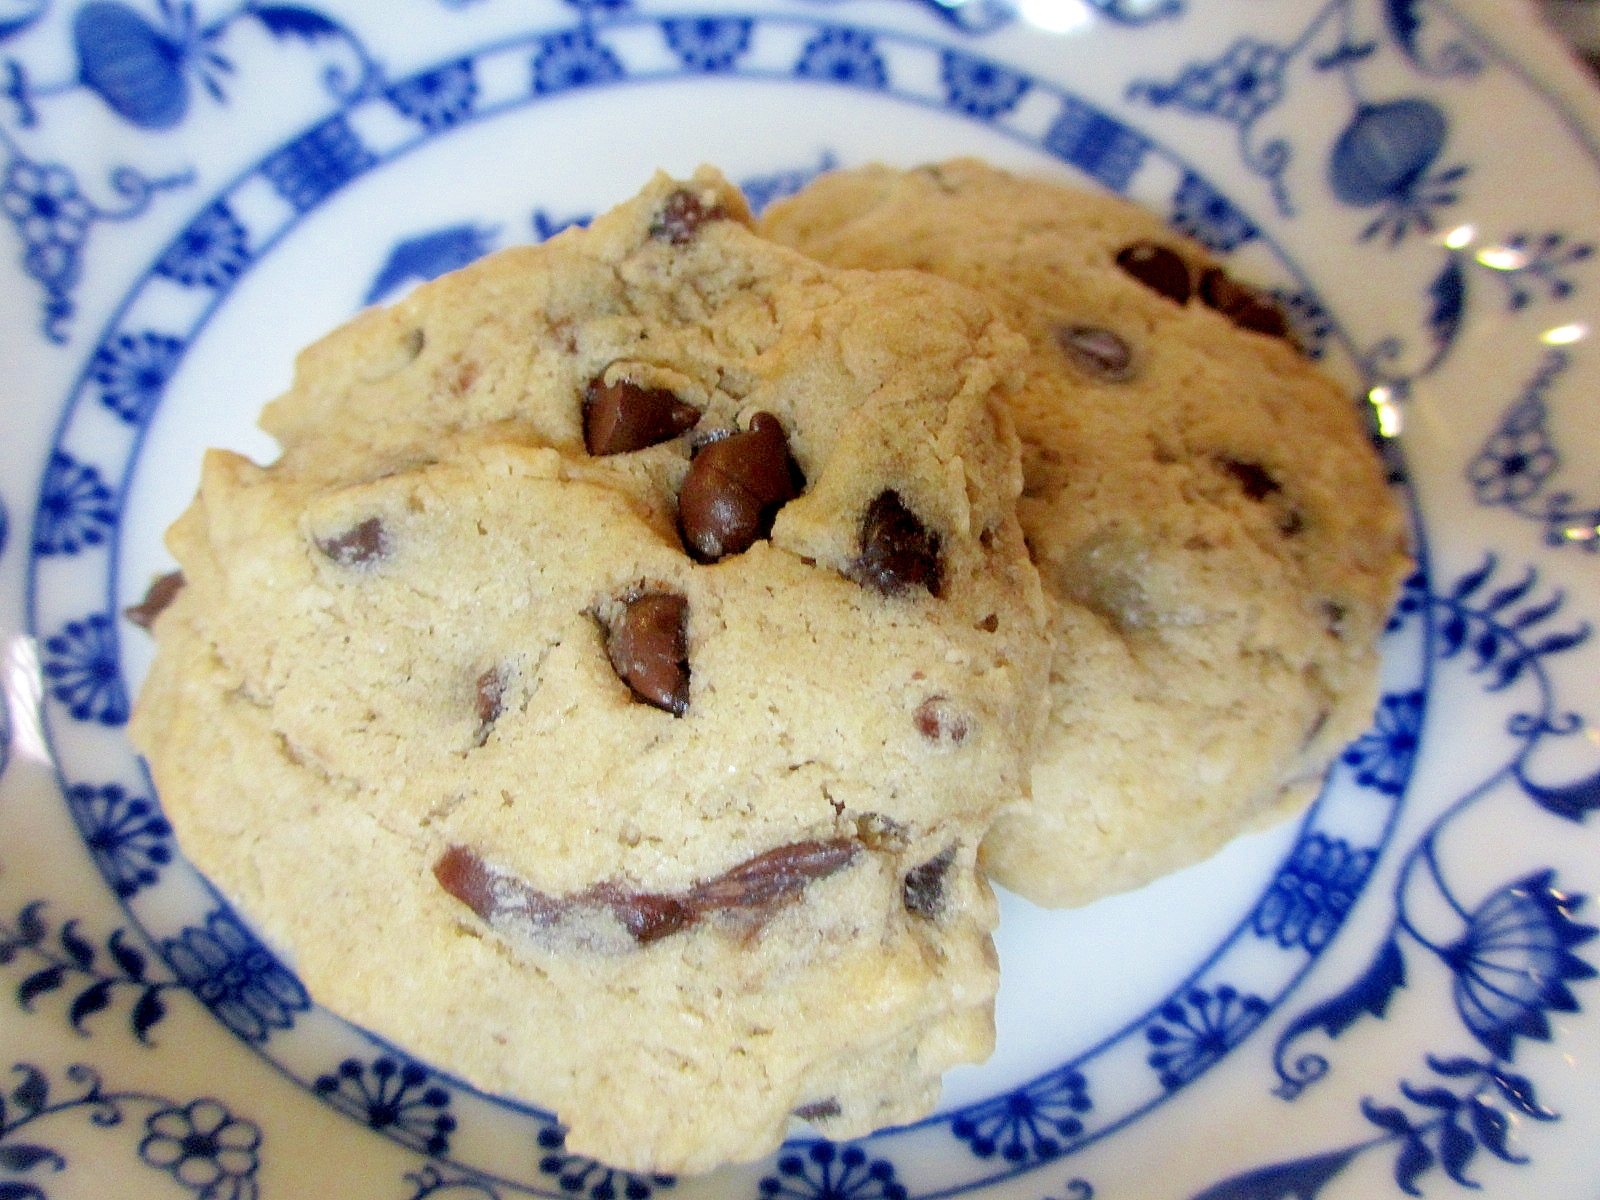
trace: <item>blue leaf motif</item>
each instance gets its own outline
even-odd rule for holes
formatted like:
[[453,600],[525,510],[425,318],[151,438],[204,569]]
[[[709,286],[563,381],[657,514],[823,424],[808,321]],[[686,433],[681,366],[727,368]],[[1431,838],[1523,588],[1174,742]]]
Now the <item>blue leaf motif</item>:
[[1433,365],[1437,364],[1458,334],[1466,309],[1466,277],[1459,257],[1452,255],[1446,266],[1429,285],[1428,292],[1431,302],[1428,325],[1436,347]]
[[293,37],[308,41],[326,37],[340,37],[344,31],[336,22],[313,10],[291,5],[253,5],[246,8],[247,14],[257,19],[274,38]]
[[1600,772],[1571,784],[1552,786],[1535,784],[1522,775],[1519,768],[1518,778],[1523,788],[1536,803],[1553,814],[1575,822],[1583,823],[1589,812],[1600,809]]
[[1436,1158],[1433,1152],[1420,1137],[1413,1136],[1405,1139],[1395,1163],[1394,1178],[1403,1191],[1410,1195],[1419,1196],[1421,1192],[1416,1183],[1417,1179],[1435,1165]]
[[1232,1177],[1197,1194],[1192,1200],[1314,1200],[1330,1182],[1343,1172],[1361,1148],[1353,1147],[1320,1155],[1270,1165]]
[[1424,175],[1443,149],[1448,123],[1436,105],[1419,98],[1409,98],[1381,104],[1362,106],[1337,139],[1329,158],[1328,179],[1333,193],[1341,202],[1356,207],[1366,207],[1407,193]]
[[1307,1032],[1318,1028],[1331,1038],[1337,1038],[1363,1016],[1384,1017],[1394,992],[1406,984],[1405,962],[1396,941],[1392,937],[1382,945],[1368,968],[1350,987],[1308,1010],[1288,1026],[1280,1037],[1274,1052],[1274,1064],[1281,1081],[1277,1093],[1291,1100],[1309,1083],[1321,1077],[1327,1069],[1326,1060],[1314,1055],[1297,1060],[1291,1067],[1285,1065],[1289,1047]]

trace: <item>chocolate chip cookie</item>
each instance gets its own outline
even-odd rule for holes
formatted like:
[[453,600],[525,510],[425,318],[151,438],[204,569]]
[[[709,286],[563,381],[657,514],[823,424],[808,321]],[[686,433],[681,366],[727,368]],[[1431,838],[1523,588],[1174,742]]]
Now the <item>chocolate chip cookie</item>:
[[1075,904],[1140,884],[1209,853],[1239,831],[1305,802],[1339,749],[1369,723],[1377,689],[1377,639],[1408,563],[1401,514],[1358,417],[1358,404],[1301,356],[1271,298],[1233,277],[1204,251],[1133,204],[961,160],[909,171],[872,167],[825,176],[766,215],[762,231],[837,267],[920,268],[979,289],[1031,346],[1026,384],[1011,402],[1024,448],[1023,524],[1048,597],[1053,639],[1049,729],[1033,774],[1034,806],[1003,815],[982,851],[994,879],[1045,905]]
[[707,169],[685,183],[659,177],[634,201],[540,246],[508,250],[360,317],[301,354],[292,388],[262,416],[283,452],[269,467],[213,450],[196,500],[168,534],[184,578],[147,611],[160,649],[132,725],[186,852],[284,948],[318,1000],[475,1084],[556,1110],[572,1151],[635,1170],[691,1172],[769,1151],[797,1113],[839,1138],[926,1113],[945,1067],[984,1058],[993,1038],[995,901],[975,862],[994,816],[1026,794],[1028,745],[1043,712],[1045,605],[1018,523],[1019,446],[1001,397],[1018,384],[1024,348],[975,293],[925,274],[828,269],[757,237],[740,194]]

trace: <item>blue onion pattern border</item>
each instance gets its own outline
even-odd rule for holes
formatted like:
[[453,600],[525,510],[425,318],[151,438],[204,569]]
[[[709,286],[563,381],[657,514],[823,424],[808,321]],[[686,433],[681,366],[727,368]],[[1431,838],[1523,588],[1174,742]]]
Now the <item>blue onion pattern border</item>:
[[[129,454],[137,454],[137,439],[183,349],[202,327],[231,284],[253,259],[266,252],[288,226],[251,245],[250,232],[222,205],[208,210],[209,228],[193,222],[164,257],[152,277],[213,293],[213,298],[185,338],[161,330],[126,328],[115,330],[103,340],[80,393],[93,385],[104,410],[136,431]],[[957,1116],[971,1132],[964,1137],[977,1157],[980,1144],[1023,1171],[1055,1158],[1083,1133],[1082,1115],[1093,1108],[1079,1074],[1070,1071],[1050,1078],[1049,1085],[1002,1098],[1007,1113],[985,1112],[985,1105],[975,1105]],[[370,152],[347,120],[335,117],[284,148],[284,152],[261,167],[260,173],[296,211],[288,224],[346,184],[389,159]],[[65,709],[83,711],[82,723],[116,727],[127,697],[120,696],[113,630],[106,645],[110,611],[71,618],[50,635],[59,641],[56,702]],[[1198,1044],[1220,1032],[1224,1042],[1247,1035],[1259,1020],[1255,1005],[1225,982],[1194,984],[1177,994],[1145,1026],[1152,1067],[1160,1054],[1162,1070],[1172,1070],[1176,1080],[1186,1072],[1181,1045],[1187,1040]],[[1047,150],[1097,175],[1104,183],[1126,186],[1132,174],[1121,174],[1132,156],[1135,170],[1155,148],[1134,134],[1138,142],[1113,146],[1109,151],[1094,139],[1119,132],[1115,121],[1109,127],[1096,125],[1105,115],[1087,107],[1073,111],[1069,104],[1062,114],[1068,129],[1053,128],[1056,142],[1040,139]],[[838,1160],[838,1179],[823,1167],[834,1162],[834,1153],[812,1147],[795,1160],[800,1165],[789,1173],[793,1180],[815,1180],[804,1186],[840,1194],[895,1196],[898,1185],[888,1161],[844,1150]],[[606,49],[586,27],[552,36],[540,44],[546,68],[555,73],[545,77],[546,94],[618,80],[604,54],[594,57],[590,51]],[[865,67],[859,51],[872,41],[820,37],[807,47],[810,57],[803,76],[854,87],[874,78],[869,58]],[[1026,89],[1018,90],[1017,76],[990,75],[983,93],[950,91],[942,103],[970,116],[992,122],[1009,114]],[[1225,207],[1212,244],[1237,244],[1260,234],[1236,211]],[[469,110],[452,116],[414,117],[429,135],[460,121],[493,114]],[[138,867],[129,872],[118,866],[107,874],[119,890],[145,886]],[[942,67],[946,87],[963,66],[971,69],[972,56],[947,54]],[[114,520],[98,522],[92,506],[73,515],[84,518],[91,533],[96,524],[114,528]],[[1369,745],[1379,767],[1370,776],[1377,781],[1394,778],[1381,769],[1385,751]],[[357,1076],[374,1072],[381,1057],[364,1065],[355,1058]],[[388,1110],[380,1087],[367,1102]],[[101,793],[114,788],[128,794],[122,783],[92,785]],[[80,471],[96,469],[87,455],[74,464]],[[282,1006],[291,1025],[298,1006],[292,1003]],[[1076,1180],[1071,1190],[1086,1196],[1088,1185]],[[429,95],[447,90],[430,84],[421,91]],[[781,1188],[767,1194],[784,1194],[784,1179],[771,1177]],[[839,1182],[857,1178],[846,1170],[855,1170],[864,1183]],[[225,247],[220,257],[205,249],[216,246]],[[1204,187],[1197,175],[1184,184]],[[320,165],[308,174],[305,164],[310,160]],[[403,102],[388,94],[384,100],[397,106]],[[93,542],[84,542],[82,552],[92,552]],[[1217,211],[1201,202],[1201,213]],[[1403,716],[1395,727],[1406,733]],[[1402,714],[1407,706],[1402,702],[1393,707]],[[92,485],[86,491],[92,498],[98,494]],[[1007,1147],[1022,1147],[1020,1152],[1007,1153]],[[248,174],[234,186],[252,181]],[[1181,203],[1173,213],[1182,220]],[[459,79],[459,63],[450,67]],[[389,155],[396,158],[407,146]],[[1348,861],[1339,867],[1348,873]],[[1164,1029],[1158,1038],[1149,1034]]]

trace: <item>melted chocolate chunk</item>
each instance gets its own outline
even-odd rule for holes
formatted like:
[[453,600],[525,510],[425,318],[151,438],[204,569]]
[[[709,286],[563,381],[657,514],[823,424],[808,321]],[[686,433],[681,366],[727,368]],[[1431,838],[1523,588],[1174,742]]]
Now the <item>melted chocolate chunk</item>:
[[686,630],[688,603],[684,596],[668,593],[646,593],[627,601],[625,609],[608,631],[607,652],[615,671],[640,700],[680,717],[685,713],[689,700],[689,674]]
[[1085,325],[1072,325],[1056,330],[1056,341],[1070,361],[1082,372],[1094,379],[1107,382],[1125,382],[1134,375],[1132,350],[1124,339],[1109,329]]
[[1214,266],[1203,271],[1199,286],[1199,295],[1205,304],[1226,316],[1238,327],[1275,337],[1287,337],[1288,325],[1281,311],[1274,302],[1259,290],[1234,280],[1222,269]]
[[480,674],[476,681],[476,712],[481,731],[486,733],[489,726],[493,724],[501,714],[505,688],[505,681],[499,667],[491,667]]
[[642,387],[625,379],[609,385],[597,377],[587,385],[583,408],[585,443],[590,455],[603,456],[636,451],[674,438],[693,427],[700,418],[700,411],[682,401],[670,390]]
[[708,222],[725,218],[726,214],[720,204],[705,205],[698,196],[687,190],[680,189],[667,196],[656,222],[652,224],[650,231],[652,237],[676,245],[686,244],[693,240],[702,225]]
[[163,575],[153,580],[141,602],[124,610],[125,617],[139,627],[149,630],[158,616],[170,605],[185,584],[185,577],[181,571],[175,571]]
[[1140,241],[1123,248],[1116,256],[1116,264],[1127,274],[1145,286],[1180,305],[1186,305],[1193,292],[1192,274],[1188,262],[1174,250],[1149,241]]
[[852,861],[860,847],[850,838],[825,842],[809,841],[776,848],[741,863],[721,875],[678,894],[633,892],[610,882],[562,899],[539,891],[520,880],[495,872],[471,847],[450,846],[435,863],[433,873],[440,886],[491,926],[509,919],[529,921],[536,926],[549,926],[584,908],[606,907],[639,944],[647,944],[688,928],[710,913],[733,911],[764,921],[781,905],[798,897],[807,885],[837,872]]
[[842,1110],[837,1099],[829,1098],[822,1100],[809,1102],[800,1106],[793,1110],[793,1115],[801,1120],[810,1121],[818,1121],[839,1116]]
[[903,903],[909,912],[929,920],[936,919],[945,909],[946,900],[944,881],[954,861],[955,847],[951,845],[938,855],[908,872],[903,882]]
[[1260,501],[1281,490],[1281,485],[1261,464],[1227,457],[1217,459],[1220,466],[1233,477],[1248,498],[1254,501]]
[[965,715],[955,708],[947,698],[939,694],[926,698],[913,713],[914,724],[920,734],[929,741],[961,744],[970,735],[970,723]]
[[317,539],[316,544],[319,550],[331,560],[342,566],[359,566],[388,557],[392,549],[389,533],[379,517],[370,517],[343,533],[327,539]]
[[708,563],[745,551],[758,540],[769,535],[779,508],[799,493],[804,484],[789,453],[782,425],[772,414],[758,413],[752,419],[748,430],[707,443],[694,455],[679,494],[679,523],[687,549],[697,561]]
[[935,598],[941,593],[942,573],[939,557],[940,537],[926,527],[906,506],[894,490],[885,490],[871,502],[864,517],[861,534],[861,554],[852,567],[858,582],[888,596],[900,596],[920,586]]

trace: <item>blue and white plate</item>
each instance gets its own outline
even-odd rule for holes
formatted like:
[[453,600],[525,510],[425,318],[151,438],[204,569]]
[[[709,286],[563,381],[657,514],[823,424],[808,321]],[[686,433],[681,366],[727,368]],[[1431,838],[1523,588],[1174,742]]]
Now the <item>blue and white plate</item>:
[[[0,678],[0,1200],[508,1197],[925,1200],[955,1195],[1063,1200],[1300,1200],[1467,1195],[1596,1200],[1600,1187],[1600,809],[1600,357],[1600,100],[1512,0],[345,0],[0,0]],[[1384,698],[1309,815],[1135,894],[1059,914],[1004,900],[999,1048],[990,1064],[953,1073],[935,1117],[846,1145],[798,1138],[771,1159],[695,1179],[632,1176],[568,1153],[555,1119],[527,1103],[487,1097],[315,1007],[300,984],[184,862],[123,728],[151,647],[119,614],[169,565],[159,535],[192,494],[205,445],[272,456],[254,416],[288,382],[293,351],[357,311],[501,245],[543,238],[634,193],[652,170],[718,163],[761,205],[833,165],[923,161],[960,152],[1121,192],[1153,207],[1276,293],[1302,339],[1367,407],[1414,516],[1419,562],[1387,634]]]

